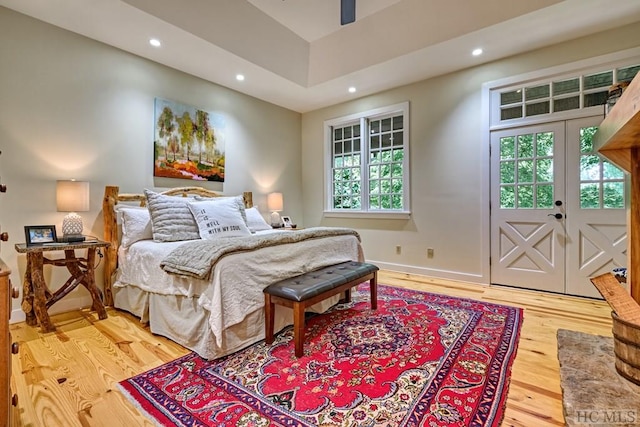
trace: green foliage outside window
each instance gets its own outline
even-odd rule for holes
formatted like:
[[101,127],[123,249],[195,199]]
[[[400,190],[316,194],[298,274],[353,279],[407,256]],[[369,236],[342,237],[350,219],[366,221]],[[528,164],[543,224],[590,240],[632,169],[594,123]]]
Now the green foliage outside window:
[[553,185],[539,185],[536,187],[537,193],[536,195],[537,205],[540,208],[551,208],[554,202],[553,191]]
[[553,133],[527,134],[501,138],[500,143],[500,207],[504,209],[513,209],[552,208],[554,199],[553,174],[553,159],[554,137]]
[[580,206],[584,209],[621,209],[625,207],[624,184],[624,174],[622,170],[614,165],[598,156],[594,149],[593,142],[593,138],[597,130],[597,126],[580,128],[580,150],[581,154],[580,159]]
[[[333,182],[333,210],[362,210],[363,185],[366,183],[368,190],[368,209],[373,211],[378,210],[403,210],[404,172],[405,151],[404,146],[404,116],[394,116],[373,120],[369,124],[369,129],[364,129],[363,136],[368,136],[368,140],[362,140],[363,149],[361,150],[360,125],[353,125],[333,128],[332,150],[333,162],[332,174]],[[368,163],[362,164],[362,156],[368,156]]]
[[[553,133],[529,134],[500,138],[500,208],[507,209],[552,208],[554,202]],[[594,149],[593,139],[598,127],[585,127],[580,130],[580,206],[584,209],[619,209],[625,207],[624,173],[621,169],[598,156]]]
[[403,190],[403,170],[404,150],[395,148],[371,153],[371,161],[369,169],[369,201],[370,209],[375,210],[403,210],[402,194]]

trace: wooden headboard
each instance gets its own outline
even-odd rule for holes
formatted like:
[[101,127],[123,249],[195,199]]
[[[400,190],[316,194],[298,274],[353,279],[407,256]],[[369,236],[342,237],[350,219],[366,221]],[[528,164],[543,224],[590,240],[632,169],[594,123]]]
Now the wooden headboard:
[[[104,304],[108,306],[113,306],[113,300],[112,287],[116,270],[118,264],[117,259],[119,244],[116,205],[120,202],[133,202],[142,207],[146,205],[146,198],[144,194],[131,194],[119,193],[119,186],[106,186],[103,201],[104,240],[110,243],[110,246],[106,248],[105,252],[104,281]],[[160,194],[186,197],[196,195],[207,197],[225,197],[221,194],[201,187],[178,187],[158,193]],[[243,196],[246,208],[253,207],[252,192],[244,192]]]

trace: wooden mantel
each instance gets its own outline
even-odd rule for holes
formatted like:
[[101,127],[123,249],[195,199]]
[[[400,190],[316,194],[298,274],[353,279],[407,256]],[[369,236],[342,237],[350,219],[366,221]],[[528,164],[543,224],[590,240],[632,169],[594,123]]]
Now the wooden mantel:
[[640,303],[640,75],[638,73],[631,83],[601,124],[594,140],[595,146],[602,155],[623,169],[631,175],[630,204],[628,215],[628,248],[627,283],[629,283],[631,295],[635,301]]

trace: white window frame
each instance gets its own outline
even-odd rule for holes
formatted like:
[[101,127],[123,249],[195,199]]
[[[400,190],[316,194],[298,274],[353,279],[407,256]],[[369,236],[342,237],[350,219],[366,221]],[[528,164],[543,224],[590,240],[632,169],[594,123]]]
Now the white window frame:
[[[604,105],[585,107],[583,95],[599,91],[603,88],[589,89],[583,89],[583,77],[604,72],[613,71],[613,83],[618,82],[617,69],[632,66],[640,63],[640,48],[633,48],[626,51],[601,56],[571,63],[483,84],[483,94],[488,102],[487,110],[489,114],[489,131],[497,130],[559,120],[567,120],[594,115],[604,115]],[[539,99],[532,102],[547,100],[551,103],[551,108],[549,113],[511,119],[501,120],[500,109],[500,97],[502,93],[565,80],[573,78],[579,78],[579,90],[570,95],[580,95],[579,108],[566,110],[558,112],[553,112],[553,100],[564,97],[554,95],[552,89],[549,97]],[[524,99],[522,104],[526,105]]]
[[[324,178],[325,187],[324,217],[348,217],[390,219],[409,219],[411,213],[410,208],[409,133],[410,128],[409,115],[409,101],[346,116],[324,121],[324,138],[325,142],[324,163]],[[370,120],[374,120],[379,118],[399,114],[403,115],[403,177],[403,210],[369,210],[369,139],[367,134]],[[344,210],[334,209],[332,204],[333,190],[333,158],[332,154],[333,134],[333,129],[360,121],[361,137],[360,143],[362,156],[360,164],[362,185],[361,190],[362,197],[360,210]]]

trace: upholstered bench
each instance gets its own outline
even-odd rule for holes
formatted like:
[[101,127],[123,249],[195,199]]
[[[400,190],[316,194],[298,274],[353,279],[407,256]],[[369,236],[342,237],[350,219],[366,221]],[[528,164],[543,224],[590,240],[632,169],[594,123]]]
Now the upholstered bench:
[[294,331],[295,353],[296,357],[301,357],[303,353],[305,326],[305,309],[323,300],[345,291],[346,302],[350,301],[350,292],[351,288],[369,279],[370,289],[371,308],[375,310],[377,306],[377,272],[379,268],[373,264],[350,261],[325,267],[271,284],[264,289],[265,301],[265,340],[268,345],[274,342],[274,303],[294,309]]

